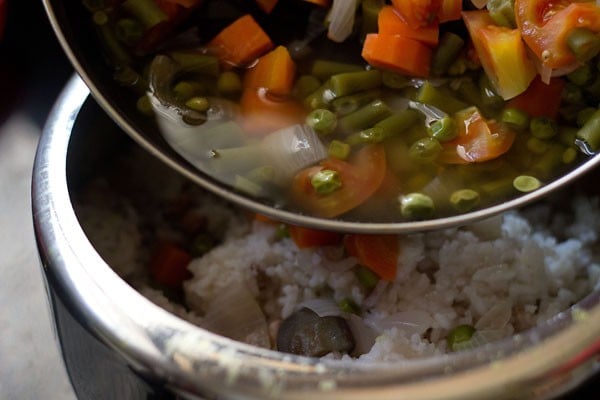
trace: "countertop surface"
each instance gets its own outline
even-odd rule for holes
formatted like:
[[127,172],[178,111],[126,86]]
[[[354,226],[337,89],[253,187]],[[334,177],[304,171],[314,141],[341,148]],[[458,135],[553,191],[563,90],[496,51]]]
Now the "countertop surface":
[[[46,20],[41,0],[9,2],[7,26],[0,45],[0,156],[0,400],[32,400],[45,399],[70,400],[75,398],[60,356],[54,332],[41,269],[36,251],[31,216],[30,186],[32,166],[36,147],[45,120],[56,97],[73,71],[63,55]],[[592,399],[599,386],[596,379],[569,397],[575,399]]]

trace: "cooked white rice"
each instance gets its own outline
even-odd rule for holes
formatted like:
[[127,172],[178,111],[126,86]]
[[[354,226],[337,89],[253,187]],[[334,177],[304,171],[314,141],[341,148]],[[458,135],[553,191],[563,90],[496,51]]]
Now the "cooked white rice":
[[[600,215],[597,198],[576,197],[572,203],[572,208],[556,214],[547,206],[536,206],[521,214],[513,212],[467,227],[398,237],[401,248],[396,281],[391,283],[380,282],[370,294],[361,286],[354,272],[357,260],[344,255],[343,248],[298,249],[291,239],[278,237],[276,225],[252,220],[212,197],[194,190],[194,204],[187,212],[207,217],[207,229],[222,239],[222,243],[201,258],[194,259],[188,267],[194,277],[184,284],[186,307],[172,302],[159,291],[149,288],[144,266],[148,263],[148,249],[144,244],[144,236],[155,235],[180,241],[183,234],[173,229],[160,207],[180,195],[182,185],[173,185],[173,190],[161,199],[149,202],[145,186],[152,187],[160,177],[155,175],[146,186],[141,178],[136,178],[139,185],[127,195],[113,193],[103,179],[90,185],[77,204],[79,218],[90,239],[107,262],[145,296],[179,316],[199,325],[247,342],[267,346],[274,341],[263,338],[268,330],[273,335],[280,321],[312,298],[330,298],[337,302],[348,298],[363,309],[361,317],[351,317],[362,331],[365,344],[374,337],[374,345],[357,358],[364,361],[395,360],[446,353],[446,335],[457,325],[468,324],[478,329],[471,342],[483,343],[502,338],[531,327],[557,314],[600,286],[600,260],[598,246],[600,227]],[[223,318],[216,318],[226,303],[235,316],[236,297],[252,296],[266,318],[267,328],[254,326],[239,332],[223,326]],[[257,311],[243,309],[246,315]]]

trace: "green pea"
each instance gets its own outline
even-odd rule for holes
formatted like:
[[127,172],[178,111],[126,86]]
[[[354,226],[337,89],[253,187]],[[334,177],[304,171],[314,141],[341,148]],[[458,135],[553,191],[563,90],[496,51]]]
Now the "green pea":
[[574,28],[569,33],[567,37],[567,44],[570,49],[578,60],[585,62],[596,56],[600,51],[600,37],[594,32],[586,28]]
[[368,290],[372,290],[376,286],[379,281],[379,277],[375,273],[369,269],[363,266],[358,266],[356,270],[355,269],[355,274],[356,278],[361,285]]
[[334,192],[342,187],[342,182],[337,171],[325,169],[317,172],[311,178],[311,184],[316,192],[320,194],[328,194]]
[[210,107],[210,103],[206,97],[202,97],[198,96],[197,97],[193,97],[186,101],[185,105],[189,108],[195,111],[202,112],[207,111]]
[[575,161],[577,157],[577,150],[574,148],[570,147],[566,149],[565,149],[562,155],[562,162],[565,164],[569,164]]
[[328,155],[331,157],[343,160],[347,159],[351,151],[351,146],[347,143],[338,140],[334,140],[329,143],[328,150]]
[[520,175],[513,180],[513,184],[514,188],[521,192],[525,193],[530,192],[536,190],[542,186],[540,180],[535,177],[527,175]]
[[153,109],[150,101],[148,97],[146,96],[142,96],[140,97],[139,97],[136,103],[136,108],[143,114],[148,116],[153,115]]
[[461,213],[470,211],[478,205],[480,201],[480,196],[478,192],[474,190],[470,189],[463,189],[455,191],[451,194],[450,198],[450,202],[453,208],[457,211]]
[[442,117],[443,118],[433,122],[428,128],[429,135],[441,142],[451,140],[455,138],[457,134],[456,126],[453,119],[449,116]]
[[529,127],[530,119],[528,114],[518,109],[514,108],[507,108],[502,111],[501,117],[501,121],[506,123],[520,130],[523,130]]
[[416,141],[410,146],[409,151],[409,156],[412,160],[423,163],[428,163],[434,161],[442,150],[442,146],[439,141],[433,138],[423,138]]
[[301,75],[296,81],[293,89],[293,93],[296,98],[303,99],[318,90],[322,84],[320,80],[314,76],[310,75]]
[[404,88],[408,86],[409,82],[408,78],[403,75],[390,71],[382,71],[382,82],[384,86],[394,89],[400,89]]
[[530,122],[530,126],[531,134],[535,137],[539,139],[549,139],[555,136],[558,132],[558,127],[556,122],[546,117],[533,117]]
[[448,347],[451,351],[456,351],[460,348],[459,344],[464,344],[470,340],[476,331],[474,327],[470,325],[465,324],[456,327],[450,331],[446,339]]
[[326,109],[316,109],[309,113],[306,119],[307,125],[313,128],[317,134],[325,136],[330,134],[334,132],[337,125],[337,119],[336,115],[332,112]]
[[420,193],[410,193],[399,197],[400,205],[400,209],[401,213],[404,217],[413,219],[430,218],[435,213],[435,208],[433,200],[427,195]]

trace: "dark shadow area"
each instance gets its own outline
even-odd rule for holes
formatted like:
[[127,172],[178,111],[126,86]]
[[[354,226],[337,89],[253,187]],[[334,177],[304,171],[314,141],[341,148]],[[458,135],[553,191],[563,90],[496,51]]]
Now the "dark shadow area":
[[0,45],[0,110],[0,124],[17,108],[28,115],[41,127],[45,121],[53,103],[67,80],[72,75],[73,70],[55,36],[40,0],[30,1],[6,1],[6,23],[4,33]]

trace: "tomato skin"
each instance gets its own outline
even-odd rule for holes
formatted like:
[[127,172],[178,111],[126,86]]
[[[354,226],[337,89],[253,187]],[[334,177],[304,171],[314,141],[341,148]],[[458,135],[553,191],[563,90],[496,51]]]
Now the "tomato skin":
[[481,162],[488,161],[496,158],[507,152],[511,147],[516,137],[516,133],[508,127],[493,120],[488,120],[484,119],[476,108],[470,108],[455,115],[458,122],[459,130],[457,138],[443,144],[444,148],[438,159],[441,162],[452,164],[459,164]]
[[[291,193],[292,199],[297,206],[318,217],[333,218],[353,209],[366,201],[380,188],[386,173],[386,159],[384,147],[378,143],[361,148],[348,162],[333,158],[324,160],[321,165],[307,168],[299,172],[294,178]],[[328,194],[318,194],[311,185],[311,177],[317,172],[324,169],[330,169],[338,172],[342,182],[342,188]]]
[[328,231],[303,227],[295,225],[289,225],[288,227],[290,235],[292,239],[299,249],[325,246],[332,246],[340,244],[342,241],[342,234],[337,232]]
[[398,259],[400,252],[400,245],[398,235],[378,234],[373,235],[369,234],[348,234],[344,236],[344,246],[348,254],[358,259],[359,263],[372,271],[382,279],[386,281],[392,282],[396,279]]
[[560,69],[572,67],[577,64],[576,58],[567,45],[567,37],[570,31],[575,28],[587,28],[596,33],[600,32],[600,7],[594,2],[578,2],[563,0],[556,1],[542,0],[515,0],[515,12],[516,20],[524,41],[541,62],[544,67],[552,69]]
[[421,28],[429,25],[434,22],[442,5],[442,0],[392,0],[392,4],[394,7],[404,19],[408,25],[409,25],[413,28]]

